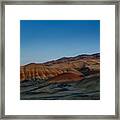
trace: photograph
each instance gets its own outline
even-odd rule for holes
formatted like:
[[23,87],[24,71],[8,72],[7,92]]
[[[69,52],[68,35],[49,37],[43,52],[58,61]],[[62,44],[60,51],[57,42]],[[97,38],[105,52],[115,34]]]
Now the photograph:
[[54,119],[105,119],[105,120],[110,119],[119,119],[119,80],[119,27],[119,21],[120,5],[117,0],[107,0],[97,1],[79,0],[75,1],[71,0],[51,1],[52,0],[40,1],[2,1],[1,12],[1,62],[1,89],[0,102],[1,109],[0,118],[7,119],[47,119],[45,120]]
[[20,20],[20,100],[100,100],[100,20]]

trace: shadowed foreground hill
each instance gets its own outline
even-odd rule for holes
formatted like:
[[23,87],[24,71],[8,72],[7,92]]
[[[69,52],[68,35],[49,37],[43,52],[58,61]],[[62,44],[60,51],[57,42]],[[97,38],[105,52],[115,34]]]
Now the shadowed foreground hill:
[[20,99],[23,100],[100,100],[100,80],[99,75],[95,75],[97,76],[92,76],[79,81],[64,82],[56,83],[52,83],[48,82],[45,80],[36,80],[34,81],[30,80],[26,81],[21,81]]
[[45,63],[41,63],[39,64],[33,63],[26,65],[20,67],[20,99],[23,100],[99,100],[100,98],[100,55],[98,52],[97,54],[87,55],[86,54],[77,56],[75,57],[67,57],[61,58],[57,60],[49,61]]

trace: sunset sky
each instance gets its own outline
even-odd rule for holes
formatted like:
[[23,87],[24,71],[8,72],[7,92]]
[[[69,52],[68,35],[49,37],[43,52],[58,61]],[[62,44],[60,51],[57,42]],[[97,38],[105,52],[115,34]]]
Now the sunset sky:
[[82,54],[91,54],[95,53],[100,52],[100,21],[98,20],[21,20],[20,23],[20,63],[21,65],[31,63],[41,63],[55,59],[58,59],[62,57],[76,56]]

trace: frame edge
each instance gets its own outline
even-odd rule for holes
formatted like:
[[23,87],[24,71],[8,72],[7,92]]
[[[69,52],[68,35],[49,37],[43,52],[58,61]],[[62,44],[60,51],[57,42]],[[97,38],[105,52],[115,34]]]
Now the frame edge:
[[[5,103],[5,80],[4,82],[5,78],[5,5],[12,5],[17,3],[17,5],[21,5],[22,4],[26,5],[26,4],[31,3],[28,5],[37,4],[41,2],[41,6],[43,4],[55,4],[53,5],[60,4],[66,4],[67,6],[68,2],[70,5],[69,1],[65,1],[61,2],[62,1],[57,2],[53,1],[52,2],[44,1],[11,1],[2,1],[1,4],[1,23],[1,49],[0,53],[1,58],[0,65],[1,70],[0,79],[1,77],[0,86],[1,86],[0,93],[0,111],[1,109],[0,116],[0,120],[1,118],[4,119],[34,119],[32,118],[39,119],[72,119],[86,119],[84,118],[97,119],[95,118],[100,119],[100,118],[105,119],[103,118],[107,119],[108,118],[107,116],[110,118],[114,118],[119,119],[119,85],[119,67],[118,69],[119,61],[119,42],[120,38],[119,33],[120,21],[120,1],[95,1],[72,1],[71,3],[73,4],[75,2],[83,4],[91,4],[95,3],[95,5],[100,4],[114,4],[115,6],[115,47],[115,57],[116,61],[115,66],[115,85],[117,88],[115,90],[115,115],[105,115],[104,117],[103,115],[96,117],[94,114],[94,117],[91,115],[87,117],[86,117],[82,115],[70,118],[64,115],[58,116],[54,115],[54,116],[49,115],[47,116],[41,115],[41,118],[40,117],[39,115],[37,116],[32,115],[31,117],[27,115],[15,115],[17,116],[11,115],[5,115],[5,104],[2,103]],[[25,4],[23,3],[25,2]]]

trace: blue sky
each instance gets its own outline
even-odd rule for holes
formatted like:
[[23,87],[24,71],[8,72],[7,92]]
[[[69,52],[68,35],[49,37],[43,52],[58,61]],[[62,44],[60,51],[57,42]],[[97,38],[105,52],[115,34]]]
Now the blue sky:
[[58,58],[65,57],[74,56],[82,54],[91,54],[95,53],[100,52],[100,21],[98,20],[21,20],[20,23],[20,63],[21,65],[31,63],[41,63],[55,59],[60,59]]

